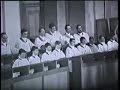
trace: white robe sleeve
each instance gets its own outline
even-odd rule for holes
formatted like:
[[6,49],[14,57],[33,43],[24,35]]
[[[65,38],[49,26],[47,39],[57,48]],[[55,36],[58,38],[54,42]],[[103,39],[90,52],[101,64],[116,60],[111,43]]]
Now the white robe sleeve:
[[35,46],[28,38],[30,47],[31,49],[34,45]]
[[66,51],[66,56],[67,58],[72,57],[72,55],[69,48],[67,48]]
[[20,49],[19,44],[20,43],[18,39],[15,44],[15,48],[19,50]]
[[35,46],[39,48],[40,50],[40,44],[38,38],[36,38],[35,41]]
[[[13,64],[12,68],[18,67],[19,65],[19,63],[16,59],[15,62]],[[18,77],[20,74],[20,72],[16,72],[14,73],[13,74],[13,78],[16,77]]]
[[13,64],[12,68],[18,67],[19,65],[19,63],[16,59],[15,62]]
[[44,53],[41,58],[41,62],[45,62],[46,61],[46,57]]
[[65,58],[65,55],[62,50],[62,57]]
[[92,54],[92,52],[90,48],[88,46],[89,50],[89,54]]
[[29,59],[29,63],[32,64],[32,58],[31,57],[27,58]]
[[98,50],[99,52],[103,52],[103,49],[101,45],[98,45]]

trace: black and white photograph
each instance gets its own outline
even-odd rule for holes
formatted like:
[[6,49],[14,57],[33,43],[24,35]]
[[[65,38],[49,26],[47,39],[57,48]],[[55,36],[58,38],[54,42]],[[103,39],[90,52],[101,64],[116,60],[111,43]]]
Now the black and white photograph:
[[118,49],[119,45],[118,40],[118,0],[89,0],[80,0],[76,1],[58,0],[48,1],[50,0],[40,1],[36,1],[1,1],[1,90],[119,90],[118,81]]

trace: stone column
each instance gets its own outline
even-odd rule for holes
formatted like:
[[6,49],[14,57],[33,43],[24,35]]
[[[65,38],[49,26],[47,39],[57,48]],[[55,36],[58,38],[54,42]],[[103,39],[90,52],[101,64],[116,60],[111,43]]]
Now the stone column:
[[66,24],[66,20],[65,9],[65,1],[57,1],[57,21],[58,31],[62,34],[66,33],[65,32],[65,28],[64,28]]
[[95,14],[94,9],[94,1],[85,1],[85,19],[86,31],[89,35],[94,37],[94,23],[95,19],[94,12]]
[[14,45],[17,39],[20,38],[20,30],[21,32],[20,25],[20,12],[19,1],[6,1],[4,2],[5,8],[5,30],[8,36],[8,40],[11,46],[14,47]]

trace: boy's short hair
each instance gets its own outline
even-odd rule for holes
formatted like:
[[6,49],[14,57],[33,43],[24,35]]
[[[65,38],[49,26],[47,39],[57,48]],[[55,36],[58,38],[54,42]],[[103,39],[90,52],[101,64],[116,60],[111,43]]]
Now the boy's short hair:
[[62,43],[60,41],[56,41],[55,44],[56,45],[60,45]]
[[31,50],[31,52],[32,52],[37,49],[39,48],[35,46],[33,46]]
[[51,28],[55,26],[55,24],[54,23],[50,23],[49,26],[49,28]]
[[50,46],[52,45],[50,43],[46,43],[45,46],[46,49],[49,45]]
[[89,40],[92,39],[93,39],[95,38],[91,36],[90,38],[89,36]]
[[8,35],[4,32],[2,32],[1,35],[2,38],[3,36],[4,35]]
[[81,42],[84,38],[85,40],[85,37],[81,37],[80,40]]
[[76,28],[77,30],[79,26],[83,27],[79,24],[76,26]]
[[100,39],[105,36],[101,35],[100,34],[99,39]]
[[39,27],[39,32],[41,32],[41,29],[45,29],[41,27],[40,29]]
[[74,38],[70,38],[69,42],[71,43],[74,39],[75,40]]
[[25,33],[23,32],[28,32],[28,30],[26,29],[21,29],[21,34]]
[[65,25],[65,31],[69,25],[71,28],[70,24],[66,24],[68,25]]
[[27,52],[23,49],[20,49],[19,52],[19,54],[25,53]]

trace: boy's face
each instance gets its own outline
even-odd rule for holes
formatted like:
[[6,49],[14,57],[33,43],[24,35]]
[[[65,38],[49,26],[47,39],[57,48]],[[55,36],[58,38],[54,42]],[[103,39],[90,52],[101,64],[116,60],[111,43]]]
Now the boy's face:
[[6,34],[5,33],[1,39],[2,42],[5,43],[7,42],[8,38]]
[[75,46],[75,41],[74,39],[71,43],[72,46]]
[[38,55],[39,53],[39,51],[40,50],[36,49],[33,51],[34,55]]
[[56,47],[57,49],[61,49],[62,45],[60,44],[58,45],[56,45]]
[[82,31],[82,27],[80,26],[78,26],[78,29],[77,29],[80,34]]
[[114,37],[110,38],[113,40],[116,40],[116,38]]
[[92,43],[93,44],[94,43],[94,39],[93,38],[89,40],[91,44]]
[[51,31],[53,34],[56,30],[56,27],[54,25],[51,29]]
[[43,29],[41,29],[40,35],[43,36],[45,35],[45,30]]
[[52,47],[50,46],[49,46],[45,49],[48,51],[52,51]]
[[71,26],[67,26],[66,32],[69,33],[70,33],[71,30]]
[[103,37],[101,37],[101,42],[105,42],[105,38]]
[[22,58],[26,58],[26,53],[21,53],[20,56]]
[[86,44],[86,39],[82,39],[81,43],[84,44]]
[[28,32],[23,32],[22,36],[23,38],[27,38],[28,36]]

